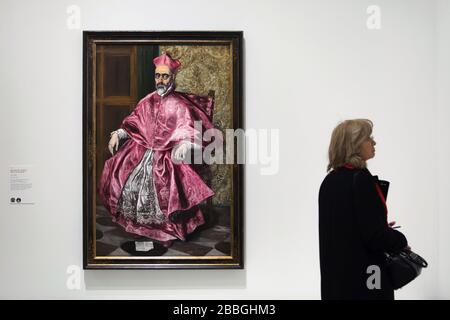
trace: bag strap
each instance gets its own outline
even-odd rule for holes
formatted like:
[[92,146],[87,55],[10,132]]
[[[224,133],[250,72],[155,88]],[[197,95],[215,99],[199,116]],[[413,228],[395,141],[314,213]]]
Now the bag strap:
[[419,255],[415,253],[412,251],[403,251],[409,260],[418,265],[424,268],[428,268],[428,264],[426,260]]

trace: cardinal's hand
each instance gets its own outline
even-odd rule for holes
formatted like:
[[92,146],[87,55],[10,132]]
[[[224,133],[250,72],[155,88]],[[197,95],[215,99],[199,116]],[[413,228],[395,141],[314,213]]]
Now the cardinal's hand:
[[179,145],[174,149],[174,152],[172,152],[172,158],[177,162],[179,162],[184,161],[190,148],[190,144],[188,143],[183,143]]
[[111,135],[111,136],[110,140],[108,144],[108,148],[111,154],[114,155],[114,151],[116,151],[118,150],[119,142],[119,136],[117,132],[113,132]]

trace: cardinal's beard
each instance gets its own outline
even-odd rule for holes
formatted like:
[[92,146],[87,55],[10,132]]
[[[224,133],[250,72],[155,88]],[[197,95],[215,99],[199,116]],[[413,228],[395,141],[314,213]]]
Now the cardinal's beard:
[[173,83],[172,83],[169,85],[160,84],[156,86],[156,91],[158,95],[162,96],[166,94],[172,90],[173,88]]

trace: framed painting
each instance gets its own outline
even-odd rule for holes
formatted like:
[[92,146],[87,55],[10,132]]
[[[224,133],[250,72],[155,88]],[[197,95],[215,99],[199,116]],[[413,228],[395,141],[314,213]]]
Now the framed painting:
[[238,159],[243,149],[236,132],[243,131],[242,32],[110,32],[84,31],[83,36],[83,259],[85,269],[148,269],[243,268],[243,162]]

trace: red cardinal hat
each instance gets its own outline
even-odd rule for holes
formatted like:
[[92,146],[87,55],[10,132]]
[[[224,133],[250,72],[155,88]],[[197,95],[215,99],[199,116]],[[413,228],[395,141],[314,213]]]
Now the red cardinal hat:
[[179,60],[175,59],[174,59],[168,54],[165,53],[153,59],[153,62],[156,67],[161,65],[165,65],[167,66],[174,72],[181,66],[181,62]]

